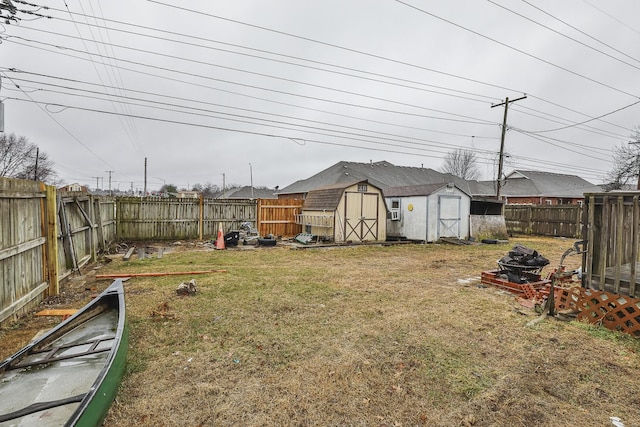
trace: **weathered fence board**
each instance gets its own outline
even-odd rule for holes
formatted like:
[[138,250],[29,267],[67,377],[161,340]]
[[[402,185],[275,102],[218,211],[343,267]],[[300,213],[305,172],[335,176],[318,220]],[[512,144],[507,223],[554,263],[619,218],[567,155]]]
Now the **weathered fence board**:
[[638,298],[640,294],[640,287],[637,282],[639,265],[638,260],[640,241],[640,205],[638,193],[595,193],[586,195],[586,200],[584,216],[583,238],[587,240],[587,251],[583,256],[583,263],[585,270],[583,277],[584,285],[595,290],[611,292],[615,294],[623,294]]
[[205,239],[216,236],[221,224],[224,232],[231,230],[238,230],[243,222],[251,222],[255,227],[256,215],[256,200],[240,199],[208,199],[130,198],[118,198],[116,207],[117,235],[118,239],[138,240]]
[[0,283],[0,323],[14,316],[22,314],[41,301],[49,286],[47,279],[47,240],[48,220],[46,208],[47,187],[40,183],[31,181],[0,178],[0,272],[2,279]]
[[506,205],[504,213],[507,229],[511,234],[528,234],[544,236],[551,236],[580,238],[582,227],[582,207],[578,205]]

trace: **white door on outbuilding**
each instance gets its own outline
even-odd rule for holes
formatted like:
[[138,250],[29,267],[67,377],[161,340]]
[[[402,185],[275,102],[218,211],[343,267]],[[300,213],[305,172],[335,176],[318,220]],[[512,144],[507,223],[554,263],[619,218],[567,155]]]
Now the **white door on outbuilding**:
[[457,196],[452,196],[440,195],[438,199],[438,237],[450,237],[461,238],[461,197]]

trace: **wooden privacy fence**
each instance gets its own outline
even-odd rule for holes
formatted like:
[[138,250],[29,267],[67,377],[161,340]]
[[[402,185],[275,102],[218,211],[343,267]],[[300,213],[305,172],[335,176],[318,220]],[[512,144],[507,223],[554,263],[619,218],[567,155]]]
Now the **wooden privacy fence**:
[[115,212],[113,199],[96,197],[82,193],[56,193],[56,188],[34,181],[0,178],[0,324],[29,311],[47,295],[56,295],[59,291],[59,281],[68,276],[91,260],[95,260],[97,252],[105,250],[115,237]]
[[582,207],[578,205],[507,205],[504,210],[504,214],[508,232],[512,234],[527,234],[543,236],[554,236],[563,237],[580,238],[582,231]]
[[140,240],[207,239],[216,236],[221,223],[224,232],[240,229],[242,223],[247,223],[262,236],[272,234],[276,236],[291,237],[301,232],[301,225],[295,223],[295,215],[299,213],[304,200],[285,199],[212,199],[136,198],[117,198],[117,239]]
[[57,250],[56,209],[56,198],[55,187],[50,187],[38,182],[0,178],[0,272],[2,279],[0,290],[0,324],[5,320],[25,313],[41,300],[47,292],[57,293],[57,272],[56,254]]
[[256,201],[247,199],[228,199],[144,198],[127,197],[117,199],[117,239],[144,240],[204,239],[216,236],[221,223],[224,232],[231,230],[238,230],[243,222],[249,222],[255,228],[256,218]]

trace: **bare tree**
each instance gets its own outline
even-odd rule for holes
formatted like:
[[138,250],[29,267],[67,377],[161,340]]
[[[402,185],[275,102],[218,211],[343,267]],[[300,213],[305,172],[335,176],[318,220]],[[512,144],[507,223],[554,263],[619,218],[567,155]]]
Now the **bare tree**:
[[468,150],[458,149],[447,153],[445,158],[443,167],[441,168],[441,172],[451,174],[467,180],[476,180],[479,178],[480,174],[477,164],[477,158],[474,152]]
[[640,126],[637,126],[630,136],[631,140],[627,143],[615,148],[614,151],[613,162],[614,166],[608,173],[605,179],[607,183],[604,187],[607,190],[619,189],[631,182],[637,183],[637,188],[640,189]]
[[39,150],[37,146],[24,137],[19,137],[12,133],[10,134],[0,133],[0,176],[49,182],[56,181],[57,177],[53,169],[53,162],[49,159],[47,154]]
[[210,182],[206,182],[205,184],[195,183],[191,190],[201,192],[204,198],[213,198],[215,194],[219,192],[220,188],[216,185]]

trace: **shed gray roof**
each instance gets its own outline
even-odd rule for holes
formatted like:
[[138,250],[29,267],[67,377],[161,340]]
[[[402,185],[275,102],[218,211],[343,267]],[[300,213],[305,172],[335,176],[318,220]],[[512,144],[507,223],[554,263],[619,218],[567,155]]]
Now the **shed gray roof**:
[[[427,196],[436,192],[444,187],[445,187],[449,184],[443,182],[439,183],[429,184],[395,187],[391,187],[384,191],[384,197],[397,197],[420,196]],[[463,191],[457,185],[452,184],[461,191]]]
[[590,183],[582,178],[575,175],[568,175],[556,173],[536,171],[515,170],[507,176],[504,185],[501,190],[501,194],[507,197],[525,197],[529,196],[544,197],[553,197],[582,198],[584,193],[597,192],[601,191],[601,187]]
[[360,181],[351,181],[330,185],[317,189],[309,191],[303,205],[302,209],[315,210],[326,210],[333,211],[338,207],[345,189],[361,182],[367,182],[367,180],[362,180]]

